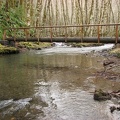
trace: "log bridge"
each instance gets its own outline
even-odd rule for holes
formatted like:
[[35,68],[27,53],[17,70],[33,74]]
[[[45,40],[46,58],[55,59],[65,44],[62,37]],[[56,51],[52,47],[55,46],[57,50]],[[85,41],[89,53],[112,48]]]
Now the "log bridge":
[[[89,42],[96,43],[120,43],[119,30],[120,24],[118,23],[114,23],[116,24],[95,24],[77,25],[72,25],[54,26],[48,26],[26,27],[12,28],[8,28],[4,29],[3,40],[6,40],[10,42],[19,42],[23,41],[30,42],[84,42],[91,43]],[[7,34],[8,32],[6,31],[12,31],[13,35],[11,37],[8,35]],[[21,33],[23,37],[20,37],[20,35],[18,35],[18,31],[22,31],[24,33]],[[62,30],[63,32],[62,36],[59,34]],[[91,32],[93,29],[95,37],[94,35],[93,37],[93,32],[91,33]],[[105,35],[104,32],[108,33],[110,33]],[[69,32],[73,33],[75,34],[69,34]],[[89,35],[86,35],[88,34],[87,31],[89,31]],[[33,33],[31,33],[31,30],[33,30]],[[109,30],[112,29],[112,32]],[[75,31],[77,31],[77,35],[76,33]],[[113,34],[113,36],[110,35]],[[49,36],[48,34],[49,31]],[[70,30],[72,31],[69,31]],[[91,36],[90,35],[91,34]]]

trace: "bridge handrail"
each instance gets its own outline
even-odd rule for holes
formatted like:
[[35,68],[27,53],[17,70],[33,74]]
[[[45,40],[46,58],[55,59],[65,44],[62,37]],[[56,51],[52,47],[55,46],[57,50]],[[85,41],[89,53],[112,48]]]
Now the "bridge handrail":
[[[65,41],[67,41],[67,36],[68,38],[67,33],[67,28],[72,27],[81,27],[83,29],[85,27],[89,27],[96,26],[97,27],[97,31],[98,43],[100,42],[100,27],[105,26],[114,26],[116,30],[114,31],[116,31],[115,34],[115,41],[117,44],[118,40],[118,36],[119,38],[118,32],[118,28],[120,24],[120,23],[111,23],[107,24],[90,24],[76,25],[60,25],[56,26],[58,25],[54,26],[56,25],[51,26],[53,25],[49,26],[42,26],[28,27],[22,27],[14,28],[16,27],[6,28],[4,29],[3,40],[7,39],[6,38],[6,31],[10,29],[14,30],[14,41],[16,41],[16,30],[19,29],[23,29],[25,31],[26,37],[26,42],[28,38],[27,30],[30,29],[35,28],[35,29],[50,28],[50,31],[51,43],[53,38],[53,33],[52,29],[55,28],[65,28]],[[81,37],[82,39],[83,37],[83,32]],[[39,41],[39,38],[38,39]]]
[[120,24],[120,23],[113,23],[109,24],[90,24],[76,25],[58,25],[54,26],[56,25],[50,26],[37,26],[33,27],[35,26],[29,27],[17,27],[19,28],[12,27],[6,28],[3,30],[14,29],[25,29],[38,28],[58,28],[71,27],[85,27],[98,26],[119,26]]

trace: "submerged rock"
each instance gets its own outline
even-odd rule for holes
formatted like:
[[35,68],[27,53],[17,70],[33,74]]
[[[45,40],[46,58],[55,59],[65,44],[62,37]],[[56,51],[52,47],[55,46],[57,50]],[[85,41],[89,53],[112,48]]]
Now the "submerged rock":
[[94,95],[94,100],[101,101],[110,100],[111,99],[111,95],[109,93],[103,92],[100,88],[99,90],[95,90]]
[[2,109],[11,105],[12,103],[13,105],[13,99],[9,100],[0,101],[0,109]]

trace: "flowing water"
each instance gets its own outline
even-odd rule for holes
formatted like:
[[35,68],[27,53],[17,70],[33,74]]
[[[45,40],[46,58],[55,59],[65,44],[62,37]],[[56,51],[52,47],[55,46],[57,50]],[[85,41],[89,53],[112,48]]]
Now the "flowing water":
[[112,45],[105,45],[100,47],[80,48],[73,48],[65,46],[59,46],[39,51],[29,51],[31,52],[21,54],[4,56],[0,56],[0,120],[75,120],[118,120],[120,119],[117,115],[118,113],[115,115],[110,114],[109,105],[112,104],[111,101],[99,102],[93,100],[93,91],[97,88],[101,88],[105,90],[111,90],[119,89],[119,83],[112,81],[104,80],[95,76],[95,72],[103,69],[102,62],[104,59],[104,57],[92,55],[91,51],[97,51],[101,49],[107,49],[112,47]]

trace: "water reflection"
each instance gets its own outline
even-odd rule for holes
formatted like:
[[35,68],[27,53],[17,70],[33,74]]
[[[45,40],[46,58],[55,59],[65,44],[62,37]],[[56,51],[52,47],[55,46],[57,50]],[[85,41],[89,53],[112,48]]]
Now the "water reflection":
[[33,91],[32,93],[33,90],[31,86],[34,84],[31,82],[33,77],[31,74],[32,71],[27,68],[28,67],[24,68],[20,67],[20,65],[24,63],[22,63],[24,59],[24,58],[21,59],[19,55],[14,55],[16,56],[2,56],[0,59],[0,100],[14,99],[18,99],[27,97],[28,95],[32,95]]

